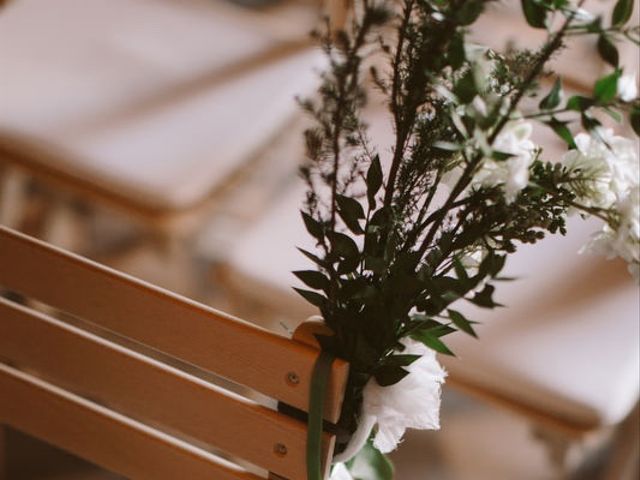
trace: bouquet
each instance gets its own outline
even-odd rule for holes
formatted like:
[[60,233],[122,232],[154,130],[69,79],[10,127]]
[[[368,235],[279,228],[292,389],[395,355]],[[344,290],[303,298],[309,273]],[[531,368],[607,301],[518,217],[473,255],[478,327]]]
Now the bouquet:
[[[640,198],[637,140],[620,136],[604,126],[605,116],[640,133],[640,103],[635,76],[619,64],[618,42],[640,43],[640,27],[628,25],[635,1],[618,0],[610,15],[596,16],[568,0],[521,0],[522,13],[530,26],[546,31],[546,40],[536,49],[498,52],[468,42],[467,33],[489,5],[489,0],[358,0],[346,27],[336,30],[329,21],[317,34],[329,60],[317,98],[300,101],[314,123],[305,133],[307,159],[300,171],[308,189],[301,217],[318,248],[302,251],[314,267],[293,273],[308,287],[296,291],[317,308],[332,335],[317,336],[323,350],[350,362],[351,372],[338,433],[333,479],[365,478],[369,480],[391,478],[392,467],[383,455],[395,449],[407,428],[439,429],[440,389],[446,375],[436,358],[436,353],[452,355],[443,338],[457,330],[475,337],[474,322],[459,311],[456,304],[467,302],[489,309],[499,306],[493,295],[498,282],[511,280],[500,275],[507,257],[522,243],[535,243],[549,234],[565,234],[567,215],[599,218],[603,225],[584,249],[624,258],[636,279],[640,272]],[[548,63],[576,36],[592,36],[595,49],[611,69],[595,82],[590,95],[564,96],[563,79],[548,70]],[[395,134],[390,161],[383,162],[368,134],[362,111],[370,95],[370,84],[385,101]],[[532,139],[533,128],[550,128],[567,146],[561,158],[549,158]]]

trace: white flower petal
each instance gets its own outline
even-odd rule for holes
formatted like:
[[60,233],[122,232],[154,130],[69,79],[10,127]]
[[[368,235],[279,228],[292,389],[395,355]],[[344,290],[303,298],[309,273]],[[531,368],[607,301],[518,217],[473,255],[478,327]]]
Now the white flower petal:
[[528,185],[529,175],[529,169],[534,159],[535,145],[530,139],[533,128],[530,122],[523,121],[514,121],[507,124],[494,143],[493,149],[500,152],[511,154],[510,158],[500,161],[489,158],[484,159],[481,167],[474,177],[473,185],[490,187],[500,185],[504,187],[506,201],[511,204],[520,192]]
[[635,74],[623,75],[618,79],[617,86],[617,93],[619,98],[624,101],[627,102],[633,101],[638,95],[638,90],[636,76]]
[[331,474],[330,480],[354,480],[351,474],[344,463],[337,463],[333,468]]
[[590,191],[578,197],[579,202],[586,207],[610,208],[627,196],[630,190],[638,185],[640,165],[637,150],[637,143],[624,137],[615,136],[612,130],[608,129],[599,132],[600,138],[595,138],[583,133],[576,136],[575,141],[578,149],[567,152],[562,159],[562,163],[570,169],[574,170],[579,169],[592,178]]
[[407,428],[422,429],[440,429],[439,416],[441,400],[441,387],[447,374],[437,361],[435,352],[419,342],[407,338],[402,340],[405,350],[397,353],[418,355],[422,356],[406,368],[410,373],[398,383],[384,387],[379,385],[374,378],[370,379],[363,391],[363,402],[360,422],[345,451],[335,456],[334,461],[345,462],[354,457],[365,444],[373,428],[377,425],[377,430],[374,436],[374,446],[384,454],[394,450],[401,441]]

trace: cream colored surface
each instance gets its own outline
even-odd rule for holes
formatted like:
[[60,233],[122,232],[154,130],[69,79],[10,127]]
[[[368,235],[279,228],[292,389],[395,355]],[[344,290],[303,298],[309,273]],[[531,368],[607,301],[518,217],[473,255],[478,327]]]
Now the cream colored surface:
[[88,1],[58,0],[46,3],[27,0],[13,3],[0,16],[0,141],[8,151],[26,152],[31,162],[83,181],[144,207],[158,209],[184,209],[202,200],[249,159],[283,124],[296,109],[295,94],[305,95],[316,85],[320,54],[315,49],[289,46],[250,16],[240,15],[236,8],[220,2],[144,0]]

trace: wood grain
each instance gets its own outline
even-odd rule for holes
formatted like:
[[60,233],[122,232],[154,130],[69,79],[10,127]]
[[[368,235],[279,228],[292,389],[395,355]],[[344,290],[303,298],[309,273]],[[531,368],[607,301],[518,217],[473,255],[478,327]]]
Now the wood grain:
[[0,363],[0,421],[29,434],[54,444],[116,473],[138,480],[173,480],[181,478],[192,480],[260,480],[258,476],[242,471],[210,454],[114,412],[73,395],[41,380]]
[[[50,317],[4,300],[0,298],[0,357],[57,385],[106,404],[110,408],[126,415],[210,445],[287,478],[304,478],[306,474],[305,450],[307,429],[304,423],[256,404],[246,399],[168,366]],[[327,464],[333,451],[333,436],[324,434],[324,459]],[[284,456],[276,451],[276,445],[283,445],[287,452]]]
[[[303,410],[308,408],[309,388],[313,366],[318,354],[314,349],[261,329],[253,325],[113,270],[0,226],[0,285],[41,301],[49,305],[95,323],[130,338],[259,391],[278,400]],[[348,363],[337,359],[333,366],[326,403],[325,418],[334,424],[338,420],[348,373]],[[298,381],[290,382],[293,373]]]

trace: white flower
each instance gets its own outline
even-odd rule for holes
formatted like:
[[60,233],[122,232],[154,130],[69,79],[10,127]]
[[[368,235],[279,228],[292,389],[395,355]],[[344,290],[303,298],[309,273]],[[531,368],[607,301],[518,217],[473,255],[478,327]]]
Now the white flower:
[[351,474],[344,463],[337,463],[333,468],[331,473],[330,480],[354,480]]
[[583,23],[588,23],[593,22],[596,18],[592,13],[587,10],[582,8],[577,8],[573,13],[573,19],[576,21]]
[[603,255],[609,258],[622,257],[629,265],[629,269],[637,282],[639,279],[640,270],[640,187],[636,185],[625,198],[615,204],[619,215],[619,224],[615,230],[608,225],[604,226],[602,230],[594,235],[591,240],[580,252],[587,251]]
[[484,159],[481,167],[474,177],[473,184],[477,186],[489,187],[503,184],[507,203],[513,203],[520,191],[527,186],[529,178],[529,168],[533,162],[536,146],[530,139],[532,131],[532,125],[524,121],[516,121],[508,123],[494,142],[493,149],[500,152],[511,154],[512,156],[505,160],[496,160],[489,158]]
[[588,207],[609,208],[626,197],[629,191],[638,184],[639,164],[636,142],[620,136],[615,136],[610,129],[599,131],[600,139],[581,132],[574,138],[577,148],[566,153],[561,160],[571,170],[579,169],[592,178],[588,192],[584,192],[577,198],[581,204]]
[[638,96],[637,82],[635,74],[623,75],[618,79],[617,86],[617,93],[619,98],[625,102],[629,102],[634,100]]
[[367,440],[373,428],[377,425],[377,430],[374,436],[373,445],[384,454],[395,449],[400,442],[407,428],[424,429],[439,429],[439,417],[441,398],[441,386],[447,374],[437,361],[435,352],[419,342],[407,338],[402,340],[405,350],[397,353],[421,355],[421,357],[406,368],[410,373],[398,383],[387,387],[380,386],[374,378],[369,381],[363,390],[363,405],[358,427],[345,451],[335,457],[337,462],[345,462],[357,454]]
[[477,270],[487,254],[487,250],[484,246],[480,245],[474,247],[464,254],[460,259],[462,266],[467,270]]

